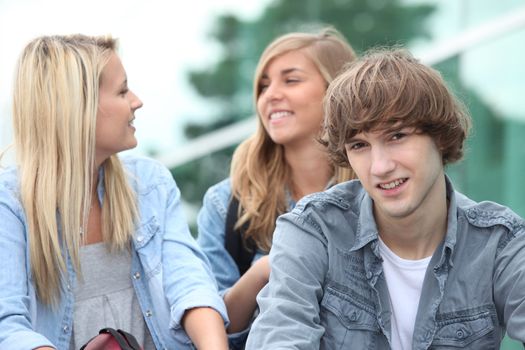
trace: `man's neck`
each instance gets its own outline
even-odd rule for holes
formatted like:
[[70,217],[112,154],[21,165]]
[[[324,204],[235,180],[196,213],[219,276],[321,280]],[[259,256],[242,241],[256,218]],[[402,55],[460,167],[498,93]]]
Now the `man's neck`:
[[424,258],[432,255],[443,239],[447,230],[448,202],[445,188],[438,199],[427,208],[420,208],[408,216],[399,219],[387,218],[376,219],[379,234],[383,242],[398,256],[405,259],[416,260]]

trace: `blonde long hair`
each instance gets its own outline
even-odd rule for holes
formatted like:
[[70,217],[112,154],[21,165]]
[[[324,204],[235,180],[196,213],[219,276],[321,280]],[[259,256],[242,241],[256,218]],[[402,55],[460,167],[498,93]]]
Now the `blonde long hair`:
[[[290,170],[285,160],[283,146],[273,142],[262,125],[261,117],[257,111],[259,121],[256,132],[250,137],[239,145],[233,156],[231,170],[232,193],[239,201],[239,218],[236,223],[235,228],[248,223],[245,239],[252,238],[260,250],[269,251],[277,216],[287,211],[286,185],[290,180]],[[353,50],[339,32],[332,28],[326,28],[315,34],[307,33],[290,33],[277,38],[265,49],[260,59],[255,72],[253,86],[255,107],[260,93],[260,82],[265,68],[272,59],[290,51],[301,50],[313,61],[328,85],[342,69],[345,64],[354,60],[356,56]],[[333,166],[333,173],[336,182],[341,182],[353,178],[353,172],[346,168]]]
[[[89,37],[81,35],[39,37],[28,44],[20,56],[15,78],[13,106],[14,142],[19,173],[21,200],[26,215],[32,274],[38,298],[45,304],[55,304],[60,300],[62,280],[67,277],[65,250],[70,254],[75,271],[80,272],[79,251],[81,242],[80,231],[86,228],[93,187],[95,144],[95,130],[99,91],[99,84],[102,71],[116,47],[116,40],[109,37]],[[121,249],[129,244],[137,214],[135,195],[127,181],[123,167],[117,156],[113,155],[104,162],[105,199],[102,208],[102,232],[104,240],[113,249]]]

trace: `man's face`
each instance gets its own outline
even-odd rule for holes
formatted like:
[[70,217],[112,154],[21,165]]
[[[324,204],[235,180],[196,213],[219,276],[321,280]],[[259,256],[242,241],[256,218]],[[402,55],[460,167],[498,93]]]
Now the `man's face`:
[[363,132],[356,135],[346,145],[346,152],[350,165],[374,202],[374,214],[377,222],[385,224],[389,222],[401,221],[406,218],[432,215],[433,209],[446,196],[444,172],[441,154],[432,138],[426,134],[418,133],[413,127],[394,130]]

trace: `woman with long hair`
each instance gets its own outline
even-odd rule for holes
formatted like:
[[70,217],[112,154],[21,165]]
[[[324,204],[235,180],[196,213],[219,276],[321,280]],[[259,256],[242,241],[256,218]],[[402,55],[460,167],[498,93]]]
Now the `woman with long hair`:
[[0,276],[0,349],[77,349],[103,327],[120,328],[134,334],[145,349],[190,349],[192,341],[199,349],[227,349],[224,327],[227,316],[206,259],[189,233],[180,204],[180,193],[168,170],[152,160],[130,156],[120,158],[116,153],[136,146],[134,121],[136,112],[143,104],[129,88],[126,73],[116,52],[116,41],[109,37],[72,36],[40,36],[26,46],[19,60],[15,80],[13,107],[15,166],[5,169],[0,175],[0,252],[5,270]]
[[[354,51],[342,36],[334,28],[326,28],[317,33],[290,33],[277,38],[264,50],[257,66],[254,79],[254,98],[258,119],[258,128],[252,136],[239,145],[234,154],[229,178],[210,188],[205,195],[203,206],[198,216],[199,242],[210,261],[230,318],[229,333],[242,333],[232,337],[233,346],[242,346],[256,307],[256,296],[262,287],[267,283],[270,271],[267,255],[270,249],[276,218],[294,207],[296,202],[305,195],[323,190],[333,184],[353,178],[350,170],[334,166],[330,161],[318,140],[323,120],[322,102],[328,85],[342,69],[345,64],[355,59]],[[240,253],[230,250],[231,231],[228,224],[233,211],[233,229],[240,240],[236,246]]]

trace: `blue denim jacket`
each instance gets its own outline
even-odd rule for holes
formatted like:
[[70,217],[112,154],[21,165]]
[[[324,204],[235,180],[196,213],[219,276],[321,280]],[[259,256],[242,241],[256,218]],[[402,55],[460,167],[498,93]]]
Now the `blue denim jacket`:
[[[231,199],[231,185],[229,179],[226,179],[209,188],[203,199],[203,205],[198,215],[197,221],[198,227],[198,235],[197,240],[202,249],[210,261],[212,269],[218,284],[219,290],[222,295],[237,282],[240,276],[236,263],[226,250],[225,245],[225,224],[229,203]],[[258,251],[254,258],[252,263],[266,254],[262,251]]]
[[[140,218],[133,240],[132,259],[130,274],[145,320],[157,349],[189,349],[194,348],[180,324],[184,311],[192,307],[209,306],[218,311],[227,323],[227,316],[224,304],[218,292],[208,261],[189,232],[180,201],[180,193],[168,170],[157,162],[145,158],[125,157],[123,162],[130,174],[129,179],[137,195]],[[69,349],[72,328],[74,299],[73,292],[76,278],[69,256],[66,256],[68,276],[63,278],[61,302],[54,310],[37,301],[31,275],[25,216],[19,197],[19,186],[16,168],[9,168],[0,175],[0,255],[3,261],[3,268],[0,274],[0,349],[25,350],[43,346],[52,346],[58,349]],[[103,172],[100,176],[98,190],[99,200],[103,201],[104,191],[102,180]]]
[[[391,313],[388,289],[383,273],[378,244],[378,234],[372,211],[372,201],[359,182],[355,180],[338,185],[327,191],[309,196],[299,202],[293,211],[279,218],[270,254],[271,270],[270,281],[258,296],[260,311],[248,338],[247,349],[389,349],[391,336]],[[505,329],[510,337],[525,342],[525,235],[524,221],[510,210],[491,202],[475,203],[454,190],[447,178],[447,195],[449,200],[448,225],[446,236],[431,258],[424,281],[413,333],[413,349],[498,349]]]
[[[226,179],[208,189],[203,200],[203,206],[200,211],[197,218],[198,228],[198,242],[211,263],[212,270],[218,284],[220,294],[223,295],[235,284],[240,277],[239,271],[235,262],[225,248],[225,225],[228,207],[231,197],[231,187],[230,180]],[[245,331],[229,335],[230,342],[230,346],[235,349],[243,348],[249,328]],[[253,259],[252,263],[266,254],[262,251],[258,251]]]

